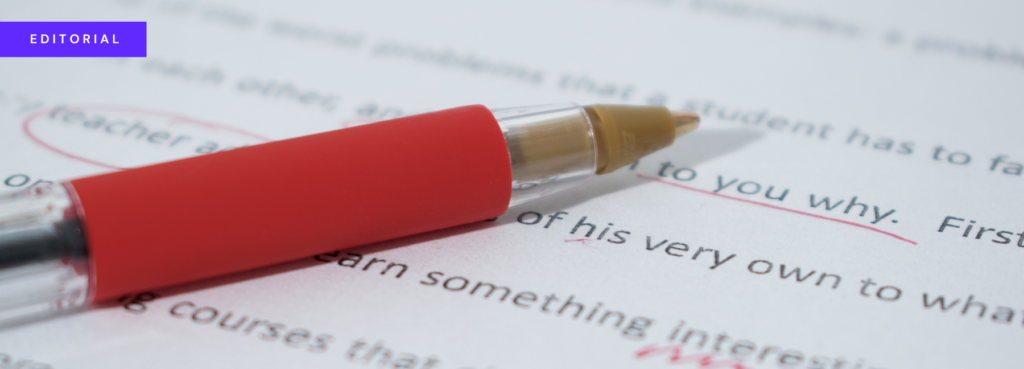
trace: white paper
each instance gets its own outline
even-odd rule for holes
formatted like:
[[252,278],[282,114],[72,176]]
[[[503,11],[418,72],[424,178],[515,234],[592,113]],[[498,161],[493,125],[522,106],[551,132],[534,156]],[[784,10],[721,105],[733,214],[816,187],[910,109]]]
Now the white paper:
[[[155,301],[111,303],[80,313],[0,331],[0,368],[336,367],[341,368],[651,368],[704,367],[869,369],[1014,367],[1024,332],[1024,297],[1017,288],[1024,253],[1020,138],[1024,135],[1024,31],[1019,22],[1022,6],[1015,2],[807,1],[700,0],[680,1],[401,1],[336,3],[159,1],[25,2],[0,4],[0,21],[148,21],[148,58],[128,59],[8,58],[0,61],[0,188],[9,190],[237,146],[331,130],[378,120],[469,104],[503,107],[559,102],[647,104],[696,109],[704,119],[700,129],[630,168],[597,178],[578,189],[510,209],[498,219],[340,252],[363,255],[355,269],[313,258],[156,293]],[[110,117],[142,121],[147,132],[168,131],[167,138],[118,133],[53,120],[48,113],[58,106],[78,107]],[[377,263],[363,270],[373,257],[409,266],[400,278]],[[583,216],[596,230],[587,238],[588,225],[570,233]],[[488,296],[482,282],[509,288]],[[242,315],[248,320],[235,331],[219,327],[235,324]],[[267,181],[289,181],[268,172]],[[948,308],[931,305],[939,295]],[[546,295],[557,297],[542,311]]]

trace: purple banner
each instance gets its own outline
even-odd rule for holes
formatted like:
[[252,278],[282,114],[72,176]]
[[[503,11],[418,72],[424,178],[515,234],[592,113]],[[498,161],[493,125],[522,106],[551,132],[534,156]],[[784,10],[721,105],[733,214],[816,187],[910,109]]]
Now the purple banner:
[[147,49],[146,22],[0,22],[0,57],[146,57]]

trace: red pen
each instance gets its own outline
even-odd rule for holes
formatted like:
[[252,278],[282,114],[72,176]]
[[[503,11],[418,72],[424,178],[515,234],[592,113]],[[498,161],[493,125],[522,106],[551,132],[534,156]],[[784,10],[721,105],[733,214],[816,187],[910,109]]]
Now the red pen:
[[0,196],[0,326],[79,308],[88,304],[115,299],[126,294],[161,288],[343,249],[497,217],[510,206],[564,190],[592,177],[630,164],[697,127],[700,119],[692,112],[673,112],[658,106],[578,105],[572,103],[492,110],[478,104],[262,144],[32,188]]

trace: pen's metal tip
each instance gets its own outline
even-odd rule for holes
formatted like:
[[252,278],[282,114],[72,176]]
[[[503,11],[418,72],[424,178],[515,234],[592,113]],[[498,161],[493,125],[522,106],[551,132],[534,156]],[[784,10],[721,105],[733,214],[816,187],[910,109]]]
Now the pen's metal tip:
[[678,137],[696,129],[699,125],[700,121],[700,117],[695,112],[689,111],[671,111],[675,122],[675,136]]

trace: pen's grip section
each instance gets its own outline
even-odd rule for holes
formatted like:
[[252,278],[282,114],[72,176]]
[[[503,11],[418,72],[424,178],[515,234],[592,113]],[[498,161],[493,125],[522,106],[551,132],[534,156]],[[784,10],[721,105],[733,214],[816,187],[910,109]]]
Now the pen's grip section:
[[129,293],[164,287],[264,266],[323,253],[492,218],[504,213],[510,201],[511,166],[503,134],[490,110],[478,105],[458,108],[274,142],[70,181],[80,200],[85,220],[85,232],[95,269],[95,301],[108,300]]

